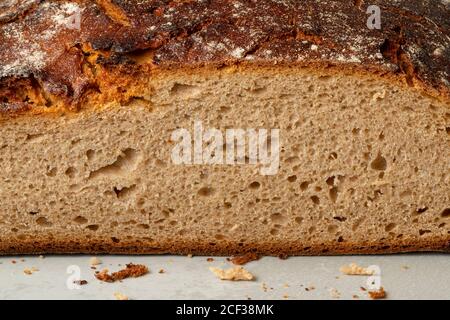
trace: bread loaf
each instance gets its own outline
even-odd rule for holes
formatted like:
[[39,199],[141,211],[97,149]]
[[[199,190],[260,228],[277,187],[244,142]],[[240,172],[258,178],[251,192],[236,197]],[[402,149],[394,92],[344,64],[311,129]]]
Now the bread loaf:
[[224,255],[251,252],[269,255],[387,253],[417,251],[449,251],[450,245],[450,12],[448,0],[351,1],[343,0],[224,0],[206,1],[126,0],[69,1],[11,0],[0,3],[0,254],[77,253],[156,253]]

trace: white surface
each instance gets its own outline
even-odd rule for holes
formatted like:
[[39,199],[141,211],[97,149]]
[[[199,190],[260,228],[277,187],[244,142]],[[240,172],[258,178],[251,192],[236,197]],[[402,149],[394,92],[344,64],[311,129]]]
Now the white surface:
[[[335,288],[341,293],[341,299],[352,299],[355,294],[361,299],[367,299],[367,292],[363,292],[360,287],[367,287],[367,276],[342,276],[338,269],[343,265],[354,262],[362,266],[377,265],[381,268],[381,283],[388,293],[389,299],[450,299],[450,254],[415,254],[409,255],[374,256],[310,257],[292,257],[286,260],[267,257],[244,266],[258,278],[254,282],[238,282],[220,281],[207,269],[212,266],[225,268],[233,266],[222,257],[214,258],[214,262],[207,262],[205,257],[149,256],[101,256],[102,265],[96,266],[98,270],[106,268],[113,272],[119,270],[129,262],[146,264],[150,269],[150,274],[136,279],[127,279],[120,283],[104,283],[97,280],[89,264],[90,256],[47,256],[43,259],[36,257],[0,257],[0,299],[114,299],[114,293],[119,292],[133,299],[245,299],[249,297],[253,299],[331,299],[330,288]],[[80,267],[82,279],[89,283],[77,290],[70,290],[67,286],[68,279],[67,268],[74,265]],[[30,275],[24,274],[23,269],[34,267],[40,270]],[[268,287],[267,293],[263,289],[263,282]],[[165,269],[164,275],[157,272],[161,269]],[[307,292],[305,287],[315,287]]]

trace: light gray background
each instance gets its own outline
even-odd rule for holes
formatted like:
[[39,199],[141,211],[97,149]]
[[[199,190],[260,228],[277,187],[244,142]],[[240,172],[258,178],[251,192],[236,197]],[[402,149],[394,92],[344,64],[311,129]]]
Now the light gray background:
[[[367,287],[367,276],[342,276],[338,269],[343,265],[355,262],[362,266],[376,265],[380,266],[382,285],[388,293],[388,299],[450,299],[450,254],[409,254],[407,255],[374,256],[304,257],[292,257],[286,260],[269,257],[248,264],[244,266],[258,278],[254,282],[238,282],[220,281],[207,269],[212,266],[225,268],[233,266],[223,257],[214,258],[214,262],[207,262],[206,257],[152,256],[99,256],[104,264],[97,266],[98,270],[107,268],[111,271],[117,271],[129,262],[146,264],[150,269],[150,274],[136,279],[127,279],[119,283],[103,283],[94,278],[94,273],[89,264],[90,256],[47,256],[43,259],[36,257],[0,257],[0,299],[114,299],[114,292],[119,292],[133,299],[245,299],[249,297],[253,299],[332,299],[329,290],[334,287],[341,295],[340,299],[354,299],[352,295],[356,295],[361,299],[367,299],[367,293],[361,290],[360,286]],[[66,272],[69,265],[78,265],[81,271],[81,278],[89,283],[78,290],[68,290],[66,283],[69,276]],[[23,269],[34,267],[40,270],[30,275],[24,274]],[[267,293],[263,289],[263,282],[268,287]],[[157,272],[161,269],[165,269],[164,275]],[[305,287],[315,287],[307,292]]]

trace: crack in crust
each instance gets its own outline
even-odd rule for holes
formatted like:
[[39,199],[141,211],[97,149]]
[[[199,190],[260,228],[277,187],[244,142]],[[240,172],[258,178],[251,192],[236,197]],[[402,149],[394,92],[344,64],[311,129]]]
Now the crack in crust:
[[[135,0],[58,1],[52,0],[8,0],[9,5],[0,5],[0,111],[6,115],[52,106],[71,109],[76,109],[91,99],[113,99],[127,101],[121,93],[107,96],[103,90],[128,78],[129,85],[163,70],[208,67],[214,68],[230,65],[294,65],[344,69],[356,72],[369,72],[413,86],[446,100],[450,98],[450,6],[447,2],[427,0],[404,0],[393,2],[385,0],[375,0],[370,3],[380,6],[382,14],[382,30],[371,30],[366,27],[365,1],[327,0],[305,0],[300,4],[294,0],[263,0],[257,1],[219,0],[215,1],[197,0],[181,1],[153,0],[144,2]],[[68,22],[78,13],[80,28],[72,28]],[[145,55],[146,59],[139,63],[132,58]],[[22,84],[26,81],[34,84],[27,87]],[[18,90],[20,94],[11,93]]]

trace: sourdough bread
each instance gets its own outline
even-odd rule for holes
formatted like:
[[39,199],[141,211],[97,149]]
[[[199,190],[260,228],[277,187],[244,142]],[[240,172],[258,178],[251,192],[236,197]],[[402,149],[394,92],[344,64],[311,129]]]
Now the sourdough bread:
[[[236,254],[250,252],[272,255],[382,253],[417,251],[449,251],[450,243],[450,10],[448,1],[320,1],[131,1],[31,1],[8,1],[0,9],[0,253],[115,253]],[[370,21],[381,18],[380,30]]]

